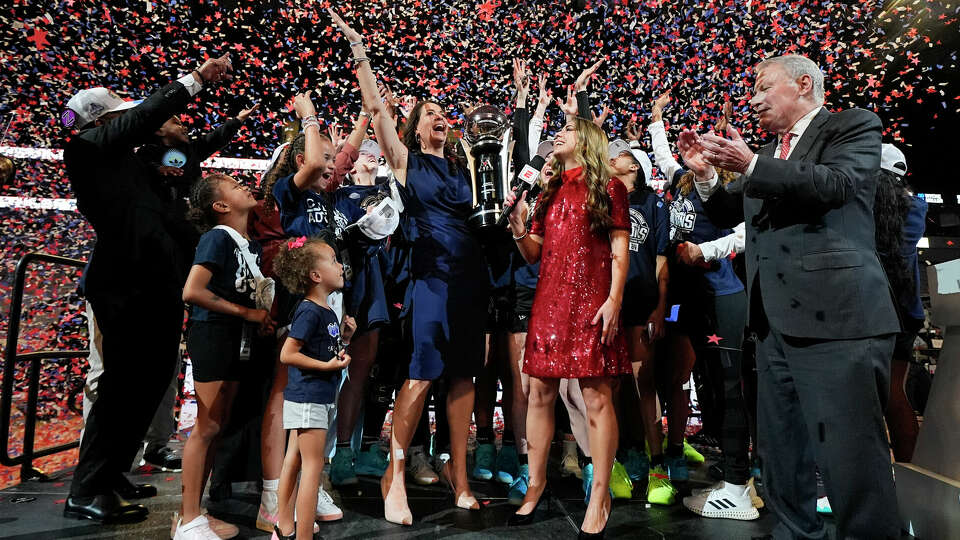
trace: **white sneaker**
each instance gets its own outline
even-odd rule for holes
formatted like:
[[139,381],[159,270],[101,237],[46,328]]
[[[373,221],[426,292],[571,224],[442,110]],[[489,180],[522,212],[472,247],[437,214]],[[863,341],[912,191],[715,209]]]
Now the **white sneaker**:
[[418,485],[431,485],[439,482],[439,477],[430,465],[424,452],[423,447],[410,447],[409,457],[405,467],[407,475]]
[[264,490],[261,495],[261,501],[256,522],[256,528],[267,533],[273,532],[274,525],[277,521],[278,509],[278,499],[276,491]]
[[206,516],[201,515],[196,518],[187,524],[183,524],[181,519],[178,523],[174,537],[174,540],[220,540],[219,536],[212,530]]
[[685,497],[683,501],[684,506],[695,513],[708,518],[716,518],[742,520],[753,520],[759,518],[759,513],[752,503],[746,486],[739,486],[732,484],[724,483],[723,488],[710,490],[709,492]]
[[[207,514],[207,509],[201,509],[201,514],[206,517],[209,527],[219,539],[224,540],[230,539],[236,537],[239,533],[238,527],[232,524],[225,522]],[[170,538],[176,538],[176,533],[180,520],[179,513],[175,510],[172,517],[172,522],[170,534]]]
[[725,481],[721,480],[706,488],[701,488],[691,489],[691,496],[697,496],[705,494],[709,494],[711,491],[723,489]]
[[316,510],[316,519],[323,522],[330,521],[336,521],[343,518],[343,513],[341,509],[337,507],[332,498],[321,486],[318,491],[318,500]]

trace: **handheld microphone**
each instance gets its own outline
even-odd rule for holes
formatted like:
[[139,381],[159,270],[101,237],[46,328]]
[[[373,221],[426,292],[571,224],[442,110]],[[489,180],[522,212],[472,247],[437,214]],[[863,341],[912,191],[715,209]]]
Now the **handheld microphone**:
[[[541,188],[540,183],[537,181],[545,161],[543,157],[538,155],[533,158],[529,164],[525,165],[517,175],[512,190],[517,193],[518,198],[522,193],[523,188],[528,190],[528,199],[532,199],[539,195]],[[504,206],[503,210],[497,222],[497,226],[502,228],[507,224],[509,217],[515,208],[516,204],[508,206]]]

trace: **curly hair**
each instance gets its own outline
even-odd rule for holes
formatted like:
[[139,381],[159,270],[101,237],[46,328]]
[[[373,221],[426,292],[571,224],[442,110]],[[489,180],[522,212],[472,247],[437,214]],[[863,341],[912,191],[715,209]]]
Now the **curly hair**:
[[[681,177],[677,183],[677,188],[683,196],[687,196],[694,189],[695,173],[691,170],[687,170]],[[716,168],[720,183],[725,186],[737,178],[736,173],[722,169]]]
[[328,245],[335,250],[334,240],[329,231],[322,231],[319,235],[308,237],[302,246],[291,248],[290,244],[296,239],[290,239],[282,243],[277,254],[273,260],[273,270],[283,286],[295,294],[307,295],[314,283],[310,278],[310,273],[313,268],[315,259],[319,254],[318,247],[324,244]]
[[[404,123],[401,133],[401,140],[410,152],[422,154],[421,145],[418,139],[416,130],[422,115],[424,107],[428,104],[432,104],[442,108],[440,104],[434,101],[428,100],[424,100],[417,103]],[[466,166],[465,162],[459,155],[456,143],[454,138],[448,137],[443,151],[444,157],[448,163],[448,170],[450,174],[456,174],[459,170],[463,170],[464,174],[469,178],[469,174],[465,170]]]
[[226,181],[234,182],[234,178],[222,173],[211,173],[195,181],[190,190],[189,207],[186,218],[203,234],[219,224],[219,214],[213,210],[213,204],[217,202],[221,196],[219,186],[221,182]]
[[900,178],[892,172],[881,169],[877,175],[877,185],[874,208],[876,248],[880,260],[891,286],[897,295],[913,295],[916,287],[912,274],[902,254],[903,238],[903,225],[912,205],[912,201]]
[[[610,213],[611,201],[606,189],[611,177],[607,156],[608,140],[604,132],[591,121],[576,116],[574,120],[577,136],[577,142],[575,150],[575,160],[584,170],[583,177],[588,189],[586,203],[592,233],[605,232],[613,223]],[[562,175],[564,171],[563,162],[553,158],[552,167],[554,174],[542,193],[535,212],[535,219],[544,219],[553,199],[563,182]]]

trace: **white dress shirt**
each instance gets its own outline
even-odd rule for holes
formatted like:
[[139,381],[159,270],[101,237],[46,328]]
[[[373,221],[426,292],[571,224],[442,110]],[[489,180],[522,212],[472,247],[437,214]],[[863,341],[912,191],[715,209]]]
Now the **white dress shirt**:
[[734,228],[732,233],[723,237],[710,241],[699,244],[705,262],[710,262],[728,257],[732,254],[740,254],[744,252],[745,246],[745,223],[741,222]]
[[542,135],[544,125],[544,121],[543,117],[532,116],[530,119],[528,127],[528,145],[529,153],[528,160],[532,160],[537,154],[538,147],[540,143],[540,139]]
[[647,130],[650,135],[654,158],[656,166],[663,174],[667,182],[668,187],[672,185],[676,171],[680,170],[682,167],[674,158],[671,152],[665,131],[665,127],[663,121],[658,121],[650,123]]
[[[821,111],[822,105],[814,108],[798,120],[788,132],[794,134],[789,143],[789,149],[786,157],[788,159],[797,145],[800,139],[812,120]],[[713,176],[709,179],[705,181],[695,181],[695,186],[702,200],[706,201],[712,193],[716,191],[718,184],[718,178],[715,170]],[[750,163],[744,175],[749,177],[753,172],[759,156],[755,154]],[[779,148],[782,140],[782,136],[778,136],[775,157],[779,158]]]
[[183,76],[176,81],[180,82],[186,88],[188,92],[191,97],[197,94],[203,87],[202,83],[197,81],[194,77],[192,73],[188,73],[187,75]]

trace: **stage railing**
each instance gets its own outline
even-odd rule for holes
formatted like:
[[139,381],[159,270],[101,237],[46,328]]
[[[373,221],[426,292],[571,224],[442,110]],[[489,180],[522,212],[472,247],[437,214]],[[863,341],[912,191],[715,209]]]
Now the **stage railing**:
[[[0,390],[0,436],[3,440],[3,451],[0,455],[0,464],[7,466],[21,466],[21,481],[37,478],[47,479],[46,475],[32,464],[34,459],[62,452],[80,446],[77,441],[41,449],[34,449],[36,429],[41,360],[49,359],[86,358],[90,351],[42,351],[18,354],[18,347],[24,288],[27,271],[31,264],[41,262],[84,268],[86,261],[41,253],[28,253],[17,264],[8,317],[8,330],[5,348],[2,386]],[[10,444],[11,418],[16,368],[20,362],[30,362],[28,377],[27,405],[24,411],[24,423],[23,450],[19,456],[10,456]]]

